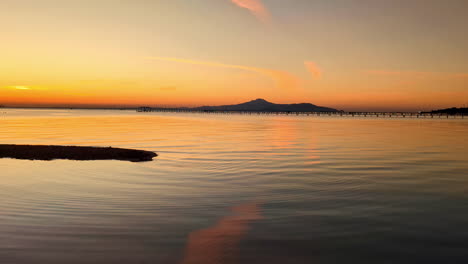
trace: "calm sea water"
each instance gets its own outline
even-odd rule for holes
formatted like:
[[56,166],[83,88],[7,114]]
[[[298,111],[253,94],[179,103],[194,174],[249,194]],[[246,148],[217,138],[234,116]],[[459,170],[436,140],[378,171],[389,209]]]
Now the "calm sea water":
[[116,161],[32,161],[0,159],[0,264],[70,263],[161,263],[165,264],[288,263],[468,263],[468,120],[423,120],[221,115],[136,113],[127,111],[53,110],[0,109],[0,143],[80,145],[124,147],[156,151],[160,155],[153,162],[139,163]]

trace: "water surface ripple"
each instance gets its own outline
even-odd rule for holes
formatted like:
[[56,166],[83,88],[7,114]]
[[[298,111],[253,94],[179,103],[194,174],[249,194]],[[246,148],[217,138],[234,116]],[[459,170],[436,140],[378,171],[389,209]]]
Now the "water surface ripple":
[[0,119],[0,142],[6,144],[41,144],[106,146],[143,149],[160,154],[153,162],[133,163],[114,161],[32,161],[0,159],[0,262],[5,264],[68,263],[92,264],[96,263],[161,263],[165,264],[220,263],[468,263],[468,121],[461,120],[352,119],[348,118],[142,113],[126,111],[4,109]]

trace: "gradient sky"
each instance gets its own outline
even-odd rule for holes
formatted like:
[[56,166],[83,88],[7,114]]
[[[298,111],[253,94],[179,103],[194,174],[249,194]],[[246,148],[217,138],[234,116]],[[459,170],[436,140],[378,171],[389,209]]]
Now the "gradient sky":
[[240,103],[251,99],[262,98],[279,103],[307,102],[347,110],[427,110],[468,104],[468,0],[196,0],[40,0],[1,0],[0,5],[0,105],[51,105],[172,106]]

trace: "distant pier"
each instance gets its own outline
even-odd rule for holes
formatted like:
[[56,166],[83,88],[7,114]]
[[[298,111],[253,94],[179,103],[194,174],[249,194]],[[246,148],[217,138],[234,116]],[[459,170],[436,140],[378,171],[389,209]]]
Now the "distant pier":
[[328,117],[373,118],[396,118],[419,119],[465,119],[466,114],[431,113],[399,112],[345,112],[341,111],[335,112],[280,112],[258,111],[232,111],[210,110],[198,110],[174,108],[160,108],[142,107],[135,110],[141,113],[150,112],[173,113],[193,113],[200,114],[223,115],[253,115],[286,116],[305,116]]

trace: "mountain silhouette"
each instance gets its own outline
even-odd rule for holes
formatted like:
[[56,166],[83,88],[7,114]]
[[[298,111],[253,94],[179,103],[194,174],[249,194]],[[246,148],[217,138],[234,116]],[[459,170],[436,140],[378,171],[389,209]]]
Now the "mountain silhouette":
[[263,99],[258,99],[239,104],[234,105],[212,106],[205,106],[193,108],[190,108],[194,110],[209,111],[241,111],[264,112],[338,112],[338,110],[331,108],[318,106],[313,104],[308,103],[290,104],[277,104],[269,102]]

